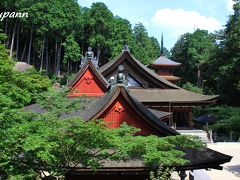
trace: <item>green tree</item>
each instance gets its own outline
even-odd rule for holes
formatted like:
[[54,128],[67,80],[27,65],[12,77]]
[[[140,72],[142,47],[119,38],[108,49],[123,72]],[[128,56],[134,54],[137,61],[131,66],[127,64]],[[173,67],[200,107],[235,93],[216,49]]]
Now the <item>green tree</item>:
[[85,20],[84,18],[85,39],[87,46],[93,47],[93,50],[98,57],[96,57],[100,60],[99,64],[102,65],[106,63],[111,56],[111,45],[112,47],[111,36],[113,27],[113,23],[114,19],[113,14],[104,3],[96,2],[98,3],[93,3],[90,9],[86,9],[84,13]]
[[157,58],[160,54],[160,47],[158,42],[156,38],[152,37],[151,38],[149,37],[146,29],[142,23],[137,23],[133,29],[134,37],[135,41],[135,45],[133,48],[133,55],[144,64],[146,65],[149,64]]
[[29,121],[22,119],[22,123],[13,125],[0,133],[2,141],[0,143],[1,150],[0,153],[0,163],[4,174],[6,178],[13,178],[20,177],[23,179],[31,178],[39,176],[44,171],[56,176],[65,175],[71,168],[80,164],[84,167],[89,167],[96,169],[101,167],[100,161],[103,159],[117,160],[135,157],[143,158],[145,163],[149,166],[154,168],[160,165],[169,166],[183,164],[188,162],[182,158],[184,153],[176,149],[181,141],[181,147],[200,147],[203,145],[198,142],[194,144],[194,140],[184,136],[177,136],[164,138],[160,138],[156,136],[150,136],[146,137],[133,135],[137,130],[131,127],[124,125],[117,129],[107,129],[101,121],[97,123],[93,121],[87,123],[77,118],[60,120],[50,114],[39,115]]
[[184,79],[186,81],[196,85],[201,88],[203,88],[203,83],[205,78],[204,75],[204,70],[205,66],[211,59],[214,54],[216,48],[215,41],[212,36],[207,32],[209,31],[197,29],[194,33],[187,33],[181,36],[180,38],[174,46],[172,50],[172,54],[173,58],[182,63],[182,76]]
[[234,6],[233,5],[234,13],[234,14],[230,16],[228,21],[226,25],[224,41],[223,39],[222,44],[219,53],[219,60],[220,62],[218,67],[217,72],[219,72],[219,80],[218,78],[219,83],[218,87],[219,93],[223,95],[223,101],[231,105],[240,106],[240,101],[239,103],[240,95],[240,68],[239,70],[240,64],[240,44],[239,42],[240,34],[239,30],[240,26],[240,1],[236,0]]
[[66,37],[66,41],[63,45],[65,49],[63,63],[68,65],[67,66],[68,71],[69,73],[70,63],[72,62],[76,62],[80,60],[81,54],[80,48],[78,44],[75,40],[73,35],[71,34]]

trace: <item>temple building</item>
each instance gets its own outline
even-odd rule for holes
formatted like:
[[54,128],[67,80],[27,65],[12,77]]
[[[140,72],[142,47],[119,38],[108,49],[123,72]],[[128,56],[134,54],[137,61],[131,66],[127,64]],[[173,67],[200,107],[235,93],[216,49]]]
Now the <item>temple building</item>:
[[[70,90],[67,96],[70,98],[74,98],[82,96],[86,96],[88,102],[84,102],[85,109],[80,108],[76,111],[68,113],[62,113],[60,117],[61,119],[73,117],[79,117],[86,122],[93,121],[97,119],[101,119],[106,122],[107,128],[117,128],[124,122],[141,130],[135,135],[155,135],[160,137],[173,136],[181,134],[177,130],[178,125],[184,125],[185,122],[187,128],[192,126],[191,116],[192,106],[212,104],[216,101],[217,96],[211,96],[194,93],[181,88],[163,78],[145,66],[132,56],[127,46],[125,46],[122,52],[114,59],[98,69],[93,63],[91,58],[85,60],[78,72],[74,78],[68,85]],[[118,180],[122,179],[141,180],[149,179],[149,174],[152,169],[145,165],[142,159],[132,159],[125,161],[113,161],[106,159],[101,164],[103,166],[95,171],[91,168],[79,166],[71,167],[71,171],[67,173],[66,179],[72,180],[83,179],[87,180],[91,179]],[[174,167],[182,180],[187,176],[186,171],[191,171],[199,169],[206,169],[210,168],[217,169],[222,169],[221,165],[230,161],[232,157],[204,147],[202,148],[180,148],[186,154],[182,157],[189,161],[185,164]],[[29,107],[25,107],[26,111],[32,110],[39,113],[43,113],[45,111],[34,104]],[[186,114],[185,119],[178,119],[178,113]],[[92,55],[89,51],[88,56]],[[191,179],[195,178],[191,175]]]
[[[96,96],[82,88],[82,93],[87,95],[92,102],[85,110],[79,109],[78,111],[62,115],[61,118],[80,117],[86,122],[101,119],[106,123],[108,128],[118,128],[123,122],[140,129],[137,135],[155,135],[161,137],[178,135],[179,133],[173,128],[169,126],[166,120],[172,117],[171,111],[168,112],[157,110],[162,108],[170,103],[174,105],[171,109],[180,107],[185,105],[187,106],[199,104],[207,104],[212,102],[215,97],[196,94],[182,89],[160,77],[143,65],[132,56],[129,51],[125,49],[117,58],[97,70],[94,66],[87,66],[92,63],[87,61],[83,68],[79,71],[74,79],[70,84],[75,84],[89,75],[87,71],[89,67],[93,68],[91,71],[96,73],[92,79],[99,83],[102,82],[98,79],[103,76],[109,83],[108,88],[102,97],[91,99]],[[141,180],[148,179],[151,169],[145,165],[141,159],[132,159],[125,161],[119,161],[103,160],[102,167],[95,172],[90,168],[78,166],[71,169],[66,178],[71,180],[80,179],[102,179],[106,180],[115,179],[122,179]],[[207,148],[186,148],[181,150],[185,152],[184,158],[190,161],[183,165],[176,166],[175,169],[179,174],[181,180],[184,180],[187,175],[185,171],[191,171],[199,169],[206,169],[210,168],[217,169],[221,169],[221,165],[230,161],[232,157]],[[69,97],[74,92],[70,91]],[[159,108],[151,109],[155,106]],[[191,179],[195,179],[191,174]],[[93,85],[98,86],[97,83]]]
[[181,66],[181,63],[176,62],[167,58],[164,54],[163,48],[164,50],[163,41],[163,36],[162,34],[161,45],[161,52],[160,57],[150,64],[151,67],[154,68],[156,73],[163,78],[173,83],[175,83],[181,79],[182,78],[173,75],[173,72],[175,68]]
[[167,118],[165,118],[165,122],[171,127],[175,129],[182,129],[186,128],[189,129],[193,128],[192,115],[192,107],[200,105],[203,106],[215,103],[217,96],[212,96],[194,93],[183,89],[161,77],[132,56],[127,46],[125,46],[122,52],[115,58],[99,68],[94,67],[90,59],[84,64],[75,77],[68,85],[70,89],[69,97],[75,97],[83,95],[83,94],[89,97],[102,97],[108,90],[111,83],[115,81],[119,70],[118,68],[121,64],[124,68],[123,73],[125,76],[125,84],[130,94],[139,101],[143,103],[146,107],[154,110],[167,112],[172,114]]

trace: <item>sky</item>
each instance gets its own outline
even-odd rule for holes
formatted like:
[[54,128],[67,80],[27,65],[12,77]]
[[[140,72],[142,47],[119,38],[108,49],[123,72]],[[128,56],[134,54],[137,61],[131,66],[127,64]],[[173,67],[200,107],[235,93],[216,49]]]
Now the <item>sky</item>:
[[157,38],[160,43],[161,39],[161,34],[163,34],[164,40],[164,45],[169,51],[177,41],[180,35],[189,32],[193,32],[197,28],[208,30],[209,32],[213,32],[217,30],[223,29],[229,17],[233,12],[232,8],[233,4],[233,0],[78,0],[79,5],[85,7],[91,7],[92,2],[102,2],[106,4],[113,14],[129,20],[133,27],[138,22],[143,23],[148,32],[149,36],[153,36]]

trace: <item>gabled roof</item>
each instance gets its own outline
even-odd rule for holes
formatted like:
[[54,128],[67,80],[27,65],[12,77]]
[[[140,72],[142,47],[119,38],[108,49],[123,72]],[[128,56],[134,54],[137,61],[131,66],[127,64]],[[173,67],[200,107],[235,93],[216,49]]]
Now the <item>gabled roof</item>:
[[83,66],[76,74],[74,78],[75,79],[73,79],[66,85],[70,88],[73,87],[82,76],[87,69],[90,68],[94,73],[98,79],[104,87],[108,88],[109,84],[106,79],[102,76],[102,74],[98,72],[98,71],[93,64],[91,60],[87,60],[85,64]]
[[155,87],[153,88],[173,89],[179,89],[179,87],[166,80],[158,75],[150,69],[145,66],[139,61],[132,56],[129,51],[124,51],[112,60],[98,69],[98,70],[104,77],[108,77],[109,76],[115,71],[116,71],[117,67],[121,64],[127,63],[132,65],[133,68],[136,69],[139,74],[141,74],[141,77],[146,78],[149,82],[147,83],[152,84],[154,84]]
[[130,89],[130,94],[139,100],[140,102],[145,103],[173,103],[192,104],[207,104],[212,103],[216,101],[218,96],[214,95],[205,95],[196,93],[182,89]]
[[182,64],[177,62],[176,62],[169,59],[162,54],[161,56],[152,63],[151,64],[151,65],[156,67],[157,66],[179,66]]
[[152,127],[158,132],[162,135],[174,135],[178,134],[178,132],[171,128],[163,122],[140,102],[129,94],[125,87],[121,85],[117,85],[111,92],[112,93],[107,93],[102,97],[88,109],[82,114],[82,118],[87,121],[96,119],[107,110],[107,109],[114,101],[121,94],[124,98],[136,112],[136,113],[144,119],[145,123]]

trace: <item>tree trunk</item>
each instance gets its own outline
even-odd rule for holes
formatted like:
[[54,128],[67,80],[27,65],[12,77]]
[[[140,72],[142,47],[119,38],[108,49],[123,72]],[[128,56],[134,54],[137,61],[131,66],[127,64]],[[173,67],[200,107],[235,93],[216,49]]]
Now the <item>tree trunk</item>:
[[33,29],[33,24],[31,28],[30,38],[28,52],[27,63],[30,64],[31,56],[31,51],[32,43]]
[[98,44],[97,58],[97,67],[96,67],[97,69],[100,65],[99,63],[100,53],[100,44]]
[[5,34],[7,34],[8,26],[8,18],[6,18],[5,25]]
[[70,66],[70,62],[68,60],[67,65],[67,72],[69,75]]
[[10,41],[9,41],[11,37],[11,35],[12,23],[9,23],[11,24],[7,26],[9,26],[8,29],[7,34],[6,32],[7,36],[7,40],[6,45],[9,49],[10,45]]
[[19,45],[19,36],[20,26],[18,24],[17,33],[17,38],[16,51],[16,59],[18,59],[18,55],[19,51],[18,53]]
[[35,50],[33,48],[32,58],[33,56],[32,60],[33,58],[32,62],[32,65],[35,65]]
[[197,85],[200,89],[201,87],[201,83],[202,85],[201,80],[201,67],[199,64],[197,67]]
[[44,38],[42,43],[41,56],[40,69],[41,72],[43,68],[43,61],[44,55],[44,51],[45,45],[44,47],[45,43],[45,35],[44,33]]
[[[5,25],[5,34],[7,34],[8,28],[8,18],[6,18]],[[7,40],[8,39],[4,40],[5,47],[7,44]]]
[[17,23],[17,21],[15,21],[13,31],[11,42],[10,53],[10,60],[12,58],[14,45],[15,35]]
[[55,52],[54,65],[54,70],[56,76],[57,74],[57,59],[58,47],[58,43],[56,39],[55,44]]
[[27,40],[26,40],[23,51],[21,59],[22,62],[25,56],[26,48],[27,44]]
[[61,55],[61,40],[59,43],[57,57],[57,75],[60,76],[60,69]]
[[46,75],[48,75],[49,62],[48,55],[48,41],[46,38]]

